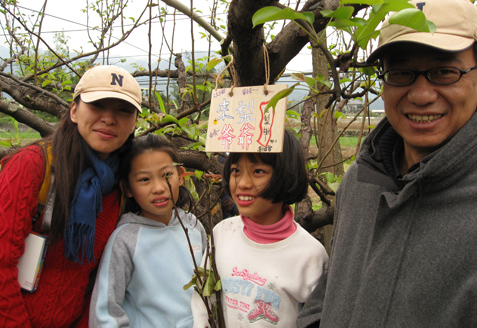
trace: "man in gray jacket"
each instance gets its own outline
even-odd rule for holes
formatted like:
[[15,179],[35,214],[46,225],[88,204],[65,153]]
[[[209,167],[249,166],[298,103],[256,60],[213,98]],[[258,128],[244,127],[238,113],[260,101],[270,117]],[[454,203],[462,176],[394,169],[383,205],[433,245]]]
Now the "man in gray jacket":
[[477,8],[468,0],[425,0],[411,2],[438,26],[435,33],[421,33],[399,25],[390,25],[382,29],[378,49],[370,55],[368,62],[379,60],[382,68],[383,92],[386,116],[365,140],[355,162],[346,173],[337,195],[333,240],[327,280],[317,286],[298,318],[298,327],[414,327],[477,327],[477,114],[477,67],[475,42],[477,35]]

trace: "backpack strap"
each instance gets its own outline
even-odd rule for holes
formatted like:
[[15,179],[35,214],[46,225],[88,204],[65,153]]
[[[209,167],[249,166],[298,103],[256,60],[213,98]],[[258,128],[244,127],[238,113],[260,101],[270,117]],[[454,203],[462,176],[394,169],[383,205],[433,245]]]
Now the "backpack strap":
[[47,150],[47,158],[46,162],[45,173],[39,194],[39,201],[37,210],[35,214],[32,219],[34,225],[44,212],[46,204],[48,199],[48,195],[51,182],[51,168],[52,158],[51,147],[52,146],[48,145]]
[[[42,184],[40,188],[39,196],[39,200],[37,210],[32,219],[32,223],[35,224],[43,214],[45,211],[46,205],[48,200],[49,190],[51,184],[52,176],[51,172],[52,160],[52,155],[51,148],[50,144],[47,148],[47,158],[45,170],[45,173]],[[120,202],[119,206],[120,210],[119,216],[123,215],[125,204],[125,195],[121,192]]]

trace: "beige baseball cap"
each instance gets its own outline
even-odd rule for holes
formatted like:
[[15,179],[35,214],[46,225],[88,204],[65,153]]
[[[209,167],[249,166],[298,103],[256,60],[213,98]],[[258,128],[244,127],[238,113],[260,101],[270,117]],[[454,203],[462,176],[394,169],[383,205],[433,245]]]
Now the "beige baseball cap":
[[73,98],[74,100],[79,94],[83,102],[87,103],[106,98],[115,98],[124,100],[132,104],[137,108],[139,112],[142,112],[141,104],[142,100],[142,95],[140,86],[133,76],[127,71],[120,67],[112,65],[100,65],[90,69],[84,74],[75,88]]
[[379,40],[378,47],[367,59],[367,63],[372,63],[379,59],[388,46],[400,42],[413,42],[437,48],[446,51],[456,52],[465,50],[471,46],[477,39],[477,7],[469,0],[414,0],[409,2],[421,10],[422,10],[428,20],[432,21],[436,25],[437,29],[434,33],[419,32],[411,28],[395,24],[389,24],[389,17],[384,21]]

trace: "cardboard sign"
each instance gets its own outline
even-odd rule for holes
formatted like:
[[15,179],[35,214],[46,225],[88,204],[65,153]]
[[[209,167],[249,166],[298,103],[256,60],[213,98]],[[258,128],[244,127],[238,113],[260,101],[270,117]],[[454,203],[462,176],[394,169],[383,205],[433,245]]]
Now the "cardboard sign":
[[206,143],[206,152],[281,152],[283,148],[284,128],[287,99],[283,97],[277,104],[274,111],[272,107],[265,111],[266,106],[274,95],[288,87],[286,84],[267,86],[268,95],[264,93],[264,86],[243,87],[220,89],[212,92]]

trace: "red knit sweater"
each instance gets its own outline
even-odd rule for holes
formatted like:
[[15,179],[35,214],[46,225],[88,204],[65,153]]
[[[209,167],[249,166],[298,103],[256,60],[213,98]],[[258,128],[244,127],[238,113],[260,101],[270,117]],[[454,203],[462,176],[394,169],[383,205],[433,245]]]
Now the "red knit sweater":
[[97,218],[95,240],[95,263],[76,264],[65,258],[63,241],[49,245],[38,288],[35,292],[31,293],[21,291],[17,279],[17,267],[18,260],[24,250],[24,239],[32,229],[32,219],[38,204],[38,197],[44,173],[43,155],[37,146],[31,146],[17,154],[9,161],[7,166],[0,172],[0,327],[87,327],[90,295],[87,291],[91,273],[97,268],[102,252],[109,237],[116,225],[119,214],[119,204],[117,191],[103,197],[102,206],[103,211]]

